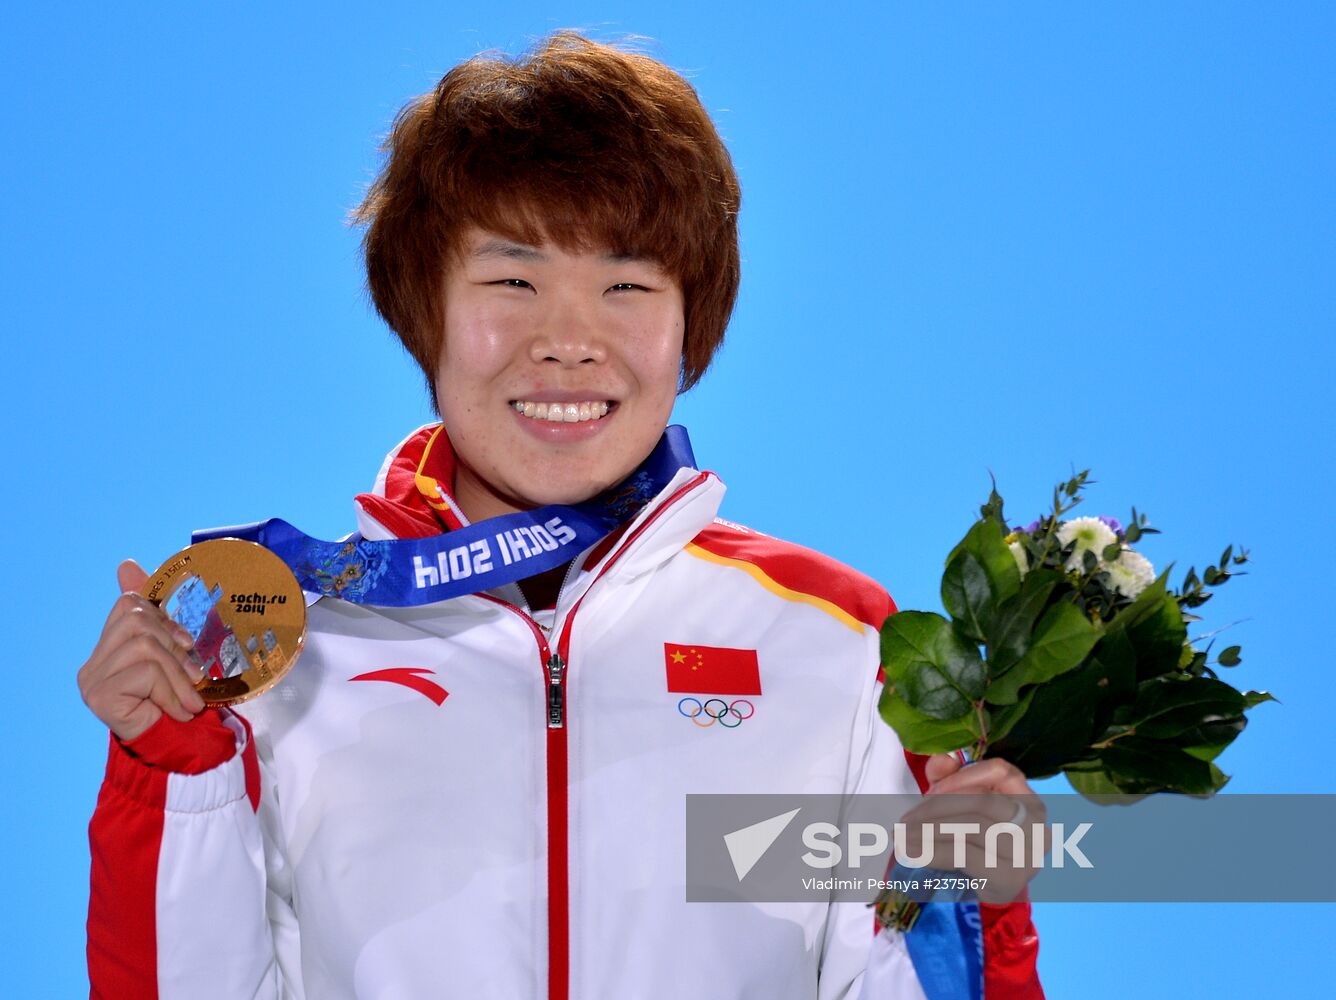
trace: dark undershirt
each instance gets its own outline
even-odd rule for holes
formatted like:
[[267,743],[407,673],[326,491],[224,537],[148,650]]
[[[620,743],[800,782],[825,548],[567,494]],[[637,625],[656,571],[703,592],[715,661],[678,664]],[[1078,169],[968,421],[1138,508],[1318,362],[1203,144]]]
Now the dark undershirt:
[[534,611],[555,609],[560,589],[570,565],[568,563],[517,582],[530,609]]

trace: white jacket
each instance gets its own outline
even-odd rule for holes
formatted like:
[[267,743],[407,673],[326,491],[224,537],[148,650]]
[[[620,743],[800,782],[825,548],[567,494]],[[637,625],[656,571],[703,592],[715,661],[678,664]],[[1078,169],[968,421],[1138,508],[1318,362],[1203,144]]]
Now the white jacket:
[[[93,821],[94,881],[89,928],[93,992],[115,997],[498,998],[765,998],[769,1000],[857,997],[870,960],[876,996],[909,999],[923,996],[899,936],[874,933],[870,911],[863,905],[691,903],[684,901],[684,796],[689,793],[892,793],[919,788],[895,735],[878,717],[878,625],[894,607],[880,586],[823,556],[715,519],[725,488],[713,474],[684,469],[625,530],[576,559],[553,612],[529,614],[516,587],[415,608],[380,608],[322,598],[310,606],[307,644],[296,667],[277,689],[229,714],[208,713],[187,726],[165,720],[127,748],[113,742],[106,783]],[[453,469],[444,435],[425,427],[387,458],[375,496],[359,498],[360,529],[367,538],[422,533],[423,514],[454,518],[433,490]],[[680,712],[683,649],[754,651],[760,690],[723,727]],[[1033,962],[1033,948],[1017,953],[1014,928],[989,962]],[[707,701],[717,683],[706,670],[698,700]]]

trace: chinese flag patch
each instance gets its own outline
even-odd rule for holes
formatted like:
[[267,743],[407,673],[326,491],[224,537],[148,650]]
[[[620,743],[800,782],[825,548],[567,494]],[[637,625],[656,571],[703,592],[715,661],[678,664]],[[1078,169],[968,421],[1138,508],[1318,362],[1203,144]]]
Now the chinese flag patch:
[[756,650],[666,643],[664,649],[668,692],[740,695],[758,695],[762,693]]

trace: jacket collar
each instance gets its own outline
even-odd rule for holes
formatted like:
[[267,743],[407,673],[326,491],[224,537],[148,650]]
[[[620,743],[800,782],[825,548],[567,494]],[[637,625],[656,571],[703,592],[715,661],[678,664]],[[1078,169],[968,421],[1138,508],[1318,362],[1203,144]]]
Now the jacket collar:
[[[383,463],[372,491],[358,495],[355,500],[359,530],[366,539],[422,538],[464,526],[468,522],[451,495],[457,460],[442,424],[436,423],[417,428],[392,449]],[[591,569],[618,547],[614,543],[625,537],[636,537],[635,554],[627,552],[626,569],[642,573],[685,544],[714,519],[725,488],[712,472],[694,486],[689,485],[702,474],[684,469],[628,524],[582,554],[583,568]]]
[[428,537],[463,526],[466,522],[451,493],[456,467],[456,460],[443,424],[423,425],[408,435],[385,458],[372,491],[358,495],[355,500],[359,528],[364,538],[375,539]]

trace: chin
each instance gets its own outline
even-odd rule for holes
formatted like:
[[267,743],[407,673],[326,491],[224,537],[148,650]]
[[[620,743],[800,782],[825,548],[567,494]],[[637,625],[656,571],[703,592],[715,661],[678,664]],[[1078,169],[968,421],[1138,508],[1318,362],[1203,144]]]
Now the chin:
[[583,468],[577,471],[568,464],[559,463],[545,463],[541,473],[532,477],[532,481],[516,484],[520,492],[516,495],[524,497],[526,501],[537,505],[558,504],[572,505],[588,500],[620,482],[634,470],[635,465],[625,471]]
[[604,485],[573,485],[567,488],[549,485],[545,488],[531,491],[528,496],[528,501],[539,506],[552,504],[573,505],[591,499],[608,488]]

